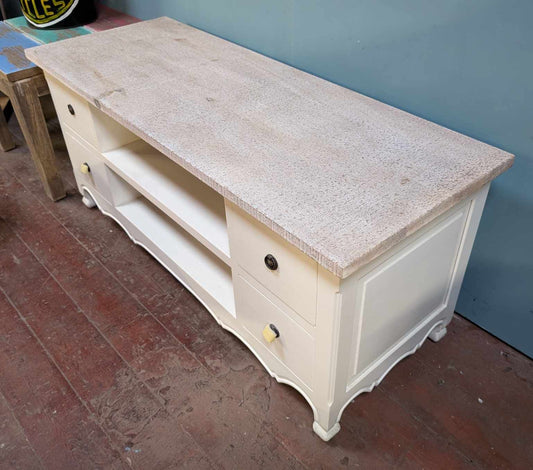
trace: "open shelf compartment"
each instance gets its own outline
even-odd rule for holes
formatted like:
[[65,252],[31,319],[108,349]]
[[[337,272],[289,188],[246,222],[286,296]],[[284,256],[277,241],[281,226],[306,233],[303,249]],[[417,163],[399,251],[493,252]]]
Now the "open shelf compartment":
[[230,267],[213,254],[137,191],[130,187],[112,172],[108,170],[108,176],[114,187],[117,201],[115,208],[135,229],[137,241],[150,251],[161,262],[182,282],[188,282],[180,273],[184,273],[206,292],[230,314],[235,315],[234,293]]
[[106,165],[115,172],[129,184],[188,232],[228,265],[230,262],[229,245],[223,197],[180,166],[162,154],[141,139],[127,145],[103,154]]

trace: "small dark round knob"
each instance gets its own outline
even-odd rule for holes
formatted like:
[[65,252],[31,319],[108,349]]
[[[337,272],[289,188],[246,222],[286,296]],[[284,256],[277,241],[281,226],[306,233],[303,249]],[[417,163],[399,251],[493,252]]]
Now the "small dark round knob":
[[265,264],[269,270],[277,270],[278,268],[278,263],[275,257],[271,254],[267,254],[264,259]]
[[72,105],[70,104],[69,103],[67,107],[69,112],[69,113],[74,116],[75,115],[75,111]]

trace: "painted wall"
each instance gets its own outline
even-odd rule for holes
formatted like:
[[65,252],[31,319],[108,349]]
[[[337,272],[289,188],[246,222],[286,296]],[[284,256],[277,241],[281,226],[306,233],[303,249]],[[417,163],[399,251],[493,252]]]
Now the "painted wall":
[[421,0],[106,0],[108,5],[144,19],[167,15],[317,75],[516,154],[517,160],[512,169],[493,183],[457,308],[460,313],[528,355],[533,356],[533,29],[533,2],[529,0],[448,0],[440,2]]

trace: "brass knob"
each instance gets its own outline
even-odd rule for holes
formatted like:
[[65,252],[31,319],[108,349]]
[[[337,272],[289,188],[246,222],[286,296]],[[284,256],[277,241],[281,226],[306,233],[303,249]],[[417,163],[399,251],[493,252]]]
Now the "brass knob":
[[269,343],[271,343],[277,338],[280,336],[279,330],[277,329],[275,325],[271,324],[268,324],[264,327],[263,332],[263,336],[265,340]]
[[80,169],[81,173],[86,174],[90,173],[90,165],[89,167],[88,163],[85,162],[81,164]]
[[275,257],[271,254],[267,254],[264,259],[265,264],[268,269],[273,270],[273,271],[278,269],[278,263]]
[[67,107],[70,114],[74,116],[75,115],[75,111],[72,105],[70,104],[68,104]]

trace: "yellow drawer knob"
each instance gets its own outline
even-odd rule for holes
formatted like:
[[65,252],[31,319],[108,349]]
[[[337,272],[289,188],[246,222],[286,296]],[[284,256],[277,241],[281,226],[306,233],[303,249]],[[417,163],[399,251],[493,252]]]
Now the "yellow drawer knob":
[[90,168],[88,164],[88,163],[85,162],[81,164],[80,169],[81,173],[86,174],[90,173]]
[[264,327],[263,332],[263,336],[265,340],[269,343],[271,343],[277,338],[280,336],[279,330],[273,324],[269,324]]

